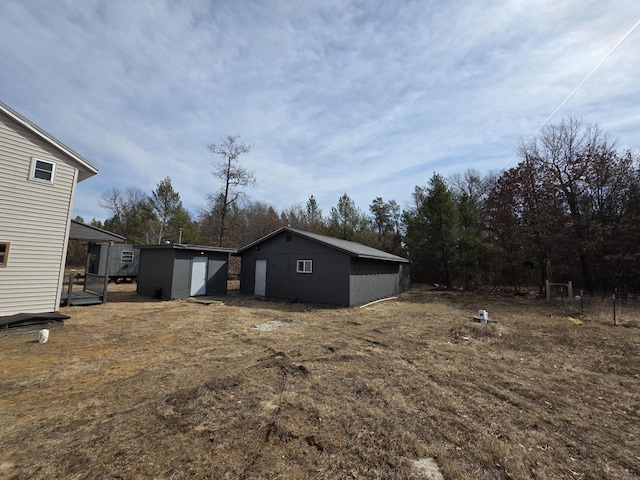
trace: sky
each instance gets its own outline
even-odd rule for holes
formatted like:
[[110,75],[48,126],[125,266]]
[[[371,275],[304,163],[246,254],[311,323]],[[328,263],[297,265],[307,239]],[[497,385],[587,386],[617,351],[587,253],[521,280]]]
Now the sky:
[[[104,191],[136,187],[148,194],[168,175],[185,208],[195,216],[206,204],[207,196],[223,187],[211,173],[217,158],[206,148],[231,134],[253,149],[239,160],[258,180],[246,193],[251,201],[266,202],[280,211],[302,204],[313,194],[326,215],[345,192],[365,211],[376,196],[410,208],[415,185],[426,185],[435,172],[447,177],[473,168],[483,173],[517,165],[517,143],[527,140],[640,19],[640,3],[636,0],[449,0],[396,1],[300,0],[3,0],[0,16],[0,99],[98,167],[99,174],[78,184],[73,215],[104,220],[109,213],[97,204]],[[605,129],[621,149],[640,150],[640,30],[638,26],[550,121],[555,124],[570,114]]]

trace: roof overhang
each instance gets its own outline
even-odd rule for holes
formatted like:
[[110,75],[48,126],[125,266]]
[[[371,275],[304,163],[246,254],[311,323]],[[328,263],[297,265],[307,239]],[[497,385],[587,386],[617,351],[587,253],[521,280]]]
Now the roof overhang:
[[69,239],[94,242],[107,242],[112,241],[116,243],[123,243],[127,238],[116,234],[75,220],[71,220]]
[[341,251],[353,257],[365,259],[403,263],[410,263],[408,259],[391,254],[356,242],[348,241],[310,232],[300,230],[289,227],[281,227],[281,228],[239,249],[235,255],[239,255],[284,232],[295,234],[312,241],[325,245],[338,251]]
[[142,245],[136,246],[142,250],[166,250],[170,249],[177,250],[196,251],[235,254],[237,249],[219,247],[198,245],[167,243],[169,244],[146,245]]

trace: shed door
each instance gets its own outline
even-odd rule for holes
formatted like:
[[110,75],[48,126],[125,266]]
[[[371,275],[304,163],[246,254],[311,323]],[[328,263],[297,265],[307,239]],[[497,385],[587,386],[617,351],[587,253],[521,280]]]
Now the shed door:
[[255,275],[254,294],[257,295],[265,296],[266,292],[266,280],[267,260],[256,260],[255,269]]
[[190,296],[205,295],[206,293],[207,271],[208,257],[194,257],[192,260]]

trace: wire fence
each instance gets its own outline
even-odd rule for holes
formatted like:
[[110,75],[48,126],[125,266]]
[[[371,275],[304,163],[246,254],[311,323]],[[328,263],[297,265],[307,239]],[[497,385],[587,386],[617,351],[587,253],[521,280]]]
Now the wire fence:
[[640,293],[621,293],[617,292],[612,294],[588,295],[585,291],[579,290],[569,297],[567,289],[559,288],[554,288],[546,299],[552,304],[561,308],[565,313],[577,315],[607,324],[633,326],[640,327]]

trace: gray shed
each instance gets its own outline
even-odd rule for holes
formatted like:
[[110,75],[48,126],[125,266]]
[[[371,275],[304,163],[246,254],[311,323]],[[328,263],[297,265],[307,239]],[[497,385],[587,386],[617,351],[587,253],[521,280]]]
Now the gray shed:
[[136,279],[138,275],[140,255],[139,246],[135,246],[128,244],[116,244],[109,246],[109,243],[96,243],[88,245],[88,253],[86,263],[86,273],[109,277],[109,279],[117,282],[123,280],[132,280]]
[[174,244],[140,246],[140,259],[138,277],[137,294],[167,300],[192,296],[225,295],[227,291],[228,261],[229,255],[236,250],[231,249],[207,246]]
[[[89,242],[88,253],[83,285],[80,291],[74,286],[74,282],[70,281],[66,290],[61,293],[60,306],[101,304],[106,302],[108,290],[105,275],[106,259],[112,255],[108,250],[110,244],[105,242],[123,242],[126,238],[116,234],[75,220],[71,220],[69,239]],[[99,255],[91,256],[91,249],[95,242],[104,242],[99,246]],[[117,245],[112,245],[111,249],[116,249]],[[102,269],[97,269],[100,264]]]
[[350,306],[359,305],[398,294],[410,288],[410,278],[409,261],[404,258],[354,242],[284,227],[238,250],[242,260],[241,269],[240,292],[293,301]]

